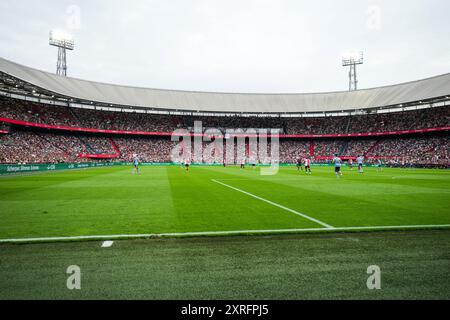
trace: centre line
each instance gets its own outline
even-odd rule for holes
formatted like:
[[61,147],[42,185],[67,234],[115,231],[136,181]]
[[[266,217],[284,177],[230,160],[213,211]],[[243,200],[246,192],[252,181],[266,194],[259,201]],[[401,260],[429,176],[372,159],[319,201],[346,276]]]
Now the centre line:
[[282,209],[284,210],[295,214],[309,220],[321,225],[329,229],[334,229],[334,227],[321,221],[302,213],[271,201],[260,197],[246,191],[237,188],[219,181],[214,179],[211,179],[211,181],[232,189],[236,191],[240,192],[257,199],[265,202]]

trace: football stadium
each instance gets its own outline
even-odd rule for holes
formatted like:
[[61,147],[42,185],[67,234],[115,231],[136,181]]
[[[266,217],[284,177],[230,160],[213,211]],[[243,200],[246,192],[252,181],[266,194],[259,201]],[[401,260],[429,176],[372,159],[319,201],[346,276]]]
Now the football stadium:
[[[150,88],[100,82],[66,75],[66,50],[73,50],[73,42],[51,33],[50,39],[64,54],[58,56],[58,74],[0,56],[0,299],[167,299],[218,300],[381,299],[450,299],[450,73],[442,73],[426,78],[362,89],[356,87],[356,75],[350,71],[349,90],[307,93],[239,93]],[[341,62],[351,70],[363,62],[361,54],[347,57]],[[72,278],[78,271],[82,280]]]

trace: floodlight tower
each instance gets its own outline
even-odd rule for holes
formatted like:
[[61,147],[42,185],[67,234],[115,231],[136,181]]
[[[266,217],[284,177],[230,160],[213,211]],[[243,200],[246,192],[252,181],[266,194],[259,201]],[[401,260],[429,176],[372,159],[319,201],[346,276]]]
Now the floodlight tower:
[[60,31],[50,31],[49,40],[50,45],[58,47],[57,66],[56,74],[64,76],[67,76],[66,50],[74,50],[74,44],[73,37],[70,35]]
[[349,91],[356,90],[357,90],[357,82],[356,65],[361,64],[363,64],[363,53],[361,50],[360,52],[346,53],[342,58],[342,66],[349,66]]

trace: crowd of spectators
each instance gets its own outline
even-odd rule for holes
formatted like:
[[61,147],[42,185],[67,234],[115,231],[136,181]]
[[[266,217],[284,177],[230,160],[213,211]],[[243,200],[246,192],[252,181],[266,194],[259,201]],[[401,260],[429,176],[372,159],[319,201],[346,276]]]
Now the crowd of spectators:
[[[13,127],[9,133],[0,135],[0,163],[49,163],[91,161],[82,157],[87,154],[101,155],[115,155],[115,159],[121,161],[131,161],[133,154],[137,154],[142,162],[181,162],[185,160],[182,155],[188,144],[173,141],[168,137],[153,137],[147,136],[137,137],[56,133],[45,131],[35,131]],[[279,140],[279,163],[295,163],[298,158],[311,157],[314,161],[332,157],[336,153],[345,158],[364,155],[369,163],[373,159],[382,158],[386,164],[396,165],[402,163],[413,165],[424,164],[450,166],[450,137],[446,135],[431,135],[414,137],[392,137],[372,139],[317,139],[313,140],[283,139]],[[266,163],[271,163],[271,145],[267,143],[267,150],[263,152],[263,145],[234,144],[231,150],[233,156],[227,157],[226,139],[222,142],[202,142],[202,156],[200,161],[206,163],[222,163],[224,158],[233,160],[227,162],[239,164],[245,156],[247,162]],[[194,144],[191,143],[190,160],[195,162],[199,160],[194,158]]]
[[[287,134],[325,134],[381,132],[450,126],[450,108],[446,107],[433,108],[402,112],[353,116],[304,118],[217,116],[185,116],[103,111],[42,104],[8,98],[0,96],[0,117],[42,124],[109,130],[165,132],[171,132],[177,129],[193,131],[194,121],[201,121],[203,128],[233,129],[260,128],[276,128]],[[138,154],[141,160],[147,162],[169,162],[177,158],[181,161],[180,155],[184,145],[171,141],[169,137],[157,136],[113,136],[83,133],[58,133],[47,131],[30,131],[0,121],[0,163],[47,163],[91,161],[79,156],[88,154],[101,155],[116,155],[118,160],[130,161],[133,154]],[[386,163],[394,165],[406,163],[413,164],[433,164],[446,166],[450,165],[450,138],[446,135],[434,136],[351,139],[318,139],[312,140],[280,139],[279,162],[295,163],[298,158],[308,156],[319,159],[337,154],[347,157],[354,157],[361,154],[368,159],[383,158]],[[233,146],[233,155],[234,163],[240,163],[246,154],[249,162],[271,163],[269,143],[266,156],[257,149],[251,151],[247,145]],[[221,163],[226,156],[227,151],[225,145],[203,142],[203,152],[201,161],[207,163]]]
[[374,147],[378,140],[374,139],[333,139],[331,140],[317,140],[314,145],[314,151],[315,155],[320,156],[328,156],[336,154],[347,157],[353,157],[356,155],[363,155],[367,154],[369,150]]
[[0,132],[9,132],[10,126],[10,125],[11,124],[7,123],[0,122]]
[[82,144],[83,152],[87,153],[96,154],[115,154],[116,152],[110,139],[100,136],[79,136],[79,139]]
[[314,147],[314,154],[316,155],[323,156],[327,156],[337,154],[341,155],[343,154],[343,150],[342,150],[346,141],[334,140],[319,140],[321,141],[316,141]]
[[76,161],[77,158],[71,137],[59,136],[54,137],[50,135],[45,137],[30,131],[21,131],[0,136],[0,162],[9,164],[14,163],[20,164],[33,163],[47,163],[70,162]]
[[193,130],[194,121],[201,121],[203,128],[217,128],[221,130],[243,128],[254,128],[279,129],[281,133],[290,134],[327,134],[379,132],[418,129],[450,126],[450,107],[440,107],[401,112],[352,116],[287,118],[283,117],[250,117],[228,116],[197,116],[163,115],[142,113],[106,111],[51,105],[47,105],[4,97],[0,97],[0,117],[42,124],[59,125],[107,130],[139,131],[154,132],[172,132],[177,129]]
[[171,160],[170,153],[176,143],[167,138],[149,137],[136,137],[130,138],[126,138],[114,138],[113,140],[120,152],[120,156],[119,160],[124,161],[131,161],[133,157],[133,154],[137,154],[142,162],[170,162]]
[[42,132],[15,130],[7,134],[0,135],[0,163],[53,163],[90,161],[80,156],[80,154],[115,154],[116,152],[113,147],[109,138],[98,136],[98,137]]
[[311,142],[303,140],[281,140],[280,143],[280,148],[279,153],[281,162],[291,163],[295,163],[300,158],[302,159],[310,155],[310,146]]
[[0,117],[5,118],[35,123],[55,125],[78,126],[79,122],[72,115],[69,108],[60,106],[48,105],[26,101],[8,98],[1,96],[0,99]]
[[450,165],[450,138],[447,136],[444,137],[422,138],[408,139],[410,138],[393,138],[384,139],[375,145],[367,154],[368,157],[378,157],[385,158],[388,163],[392,163],[405,162],[409,164],[425,164]]

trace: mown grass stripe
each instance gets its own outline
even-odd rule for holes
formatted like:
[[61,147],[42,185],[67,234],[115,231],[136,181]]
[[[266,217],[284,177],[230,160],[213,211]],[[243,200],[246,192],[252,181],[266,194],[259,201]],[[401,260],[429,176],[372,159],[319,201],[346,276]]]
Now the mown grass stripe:
[[321,225],[326,228],[331,229],[335,228],[334,227],[326,223],[314,218],[302,213],[284,206],[266,199],[262,198],[251,193],[232,186],[219,181],[214,179],[210,180],[214,182],[222,185],[237,191],[245,194],[254,198],[262,201],[282,209],[289,212],[293,213],[304,218]]

